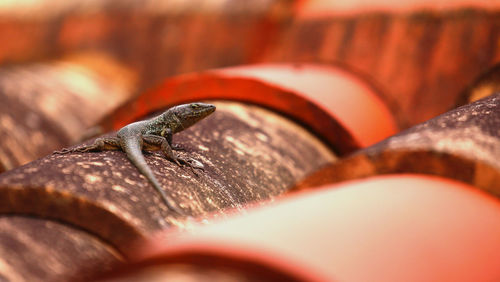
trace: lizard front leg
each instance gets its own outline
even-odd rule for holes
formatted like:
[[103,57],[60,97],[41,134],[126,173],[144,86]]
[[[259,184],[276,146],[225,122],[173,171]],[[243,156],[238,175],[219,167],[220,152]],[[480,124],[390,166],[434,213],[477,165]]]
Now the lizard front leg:
[[167,138],[161,136],[155,135],[143,135],[142,137],[144,145],[143,150],[161,150],[168,159],[174,162],[181,167],[181,163],[186,165],[190,167],[194,174],[197,175],[192,164],[187,160],[183,158],[176,156],[173,151],[169,143]]
[[99,138],[95,140],[93,144],[70,149],[66,148],[65,148],[60,151],[56,151],[52,153],[55,154],[65,154],[75,152],[87,152],[92,151],[97,152],[95,151],[114,150],[120,150],[121,148],[120,143],[120,139],[117,137],[106,137],[104,138]]
[[172,131],[170,128],[166,128],[162,135],[167,140],[168,144],[172,150],[179,151],[185,151],[185,150],[181,145],[177,144],[172,144],[172,138],[173,136]]

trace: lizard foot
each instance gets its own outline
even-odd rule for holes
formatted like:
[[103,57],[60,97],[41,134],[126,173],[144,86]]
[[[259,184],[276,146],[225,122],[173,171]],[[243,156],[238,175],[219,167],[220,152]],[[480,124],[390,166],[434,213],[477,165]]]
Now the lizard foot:
[[52,153],[53,155],[60,154],[66,154],[71,152],[71,149],[63,148],[63,149],[59,151],[55,151]]
[[86,152],[91,151],[95,148],[89,147],[78,147],[76,148],[65,148],[59,151],[55,151],[51,154],[66,154],[76,152]]
[[198,161],[194,159],[188,158],[190,159],[186,159],[179,157],[178,156],[176,162],[180,167],[182,163],[183,164],[189,167],[193,173],[194,174],[198,177],[199,176],[195,169],[199,169],[203,171],[205,171],[203,165]]
[[81,152],[80,149],[81,148],[63,148],[63,149],[59,151],[55,151],[51,154],[66,154],[76,152]]

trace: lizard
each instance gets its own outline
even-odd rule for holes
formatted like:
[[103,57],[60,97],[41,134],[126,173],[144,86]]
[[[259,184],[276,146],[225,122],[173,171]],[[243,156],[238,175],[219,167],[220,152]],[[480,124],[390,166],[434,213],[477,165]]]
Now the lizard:
[[118,130],[116,137],[111,137],[97,138],[93,144],[74,148],[64,149],[60,151],[55,151],[54,154],[65,154],[75,152],[83,152],[111,150],[120,150],[124,151],[131,162],[146,178],[154,188],[160,194],[165,205],[171,210],[179,214],[183,214],[176,206],[171,198],[163,191],[159,182],[151,169],[146,162],[142,151],[162,150],[167,159],[182,167],[181,163],[188,165],[194,173],[193,165],[187,160],[175,155],[173,151],[178,148],[172,144],[172,138],[173,134],[180,132],[206,117],[215,111],[216,107],[212,104],[200,103],[192,103],[175,106],[168,109],[160,115],[147,120],[140,121],[129,124]]

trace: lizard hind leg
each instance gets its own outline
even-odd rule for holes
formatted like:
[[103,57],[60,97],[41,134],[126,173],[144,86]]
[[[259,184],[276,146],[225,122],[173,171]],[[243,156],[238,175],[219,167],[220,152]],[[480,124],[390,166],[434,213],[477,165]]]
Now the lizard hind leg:
[[97,138],[94,142],[93,144],[74,148],[65,148],[60,151],[56,151],[52,153],[55,154],[64,154],[76,152],[88,152],[92,151],[94,152],[98,151],[113,150],[119,150],[121,149],[120,140],[118,137],[106,137],[104,138]]

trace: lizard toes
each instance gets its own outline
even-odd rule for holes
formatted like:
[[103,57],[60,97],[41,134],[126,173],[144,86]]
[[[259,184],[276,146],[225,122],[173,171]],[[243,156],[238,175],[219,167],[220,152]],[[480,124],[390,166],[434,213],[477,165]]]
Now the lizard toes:
[[97,150],[95,148],[87,147],[82,147],[74,149],[74,151],[82,153],[88,152],[93,150]]
[[51,154],[57,154],[55,155],[61,154],[65,154],[69,152],[69,150],[65,148],[59,151],[55,151]]
[[202,164],[201,167],[196,167],[190,162],[194,162],[192,161],[199,163],[198,161],[192,159],[188,159],[178,158],[179,161],[186,166],[188,166],[191,170],[196,176],[200,176],[196,173],[195,168],[201,169],[203,170]]
[[182,165],[180,161],[184,161],[183,160],[179,158],[175,158],[177,159],[174,159],[174,162],[180,167],[182,167]]

